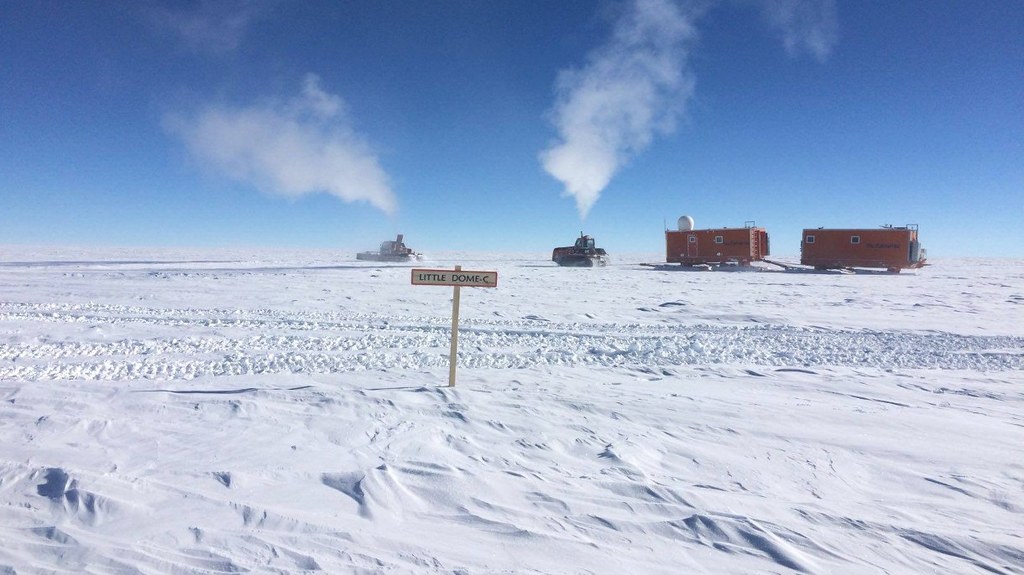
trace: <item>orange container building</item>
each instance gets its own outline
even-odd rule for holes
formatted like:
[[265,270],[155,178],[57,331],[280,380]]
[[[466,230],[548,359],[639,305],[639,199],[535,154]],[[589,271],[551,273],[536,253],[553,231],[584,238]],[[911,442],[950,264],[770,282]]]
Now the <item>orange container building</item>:
[[909,224],[903,227],[884,226],[880,228],[862,229],[804,229],[801,242],[801,264],[821,269],[850,268],[854,267],[873,268],[883,268],[891,272],[897,272],[902,269],[923,267],[926,260],[926,251],[919,245],[917,224]]
[[762,260],[769,255],[769,241],[767,231],[763,228],[756,227],[753,222],[749,222],[742,228],[722,228],[693,230],[693,219],[688,216],[684,216],[679,219],[677,230],[666,230],[666,262],[687,265],[737,263],[741,265],[748,265],[752,262]]

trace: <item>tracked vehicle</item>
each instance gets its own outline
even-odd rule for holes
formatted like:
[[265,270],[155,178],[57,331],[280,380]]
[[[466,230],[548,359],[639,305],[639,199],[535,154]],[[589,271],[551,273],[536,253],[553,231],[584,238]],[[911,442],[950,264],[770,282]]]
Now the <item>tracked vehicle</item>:
[[420,259],[421,254],[415,252],[403,243],[404,235],[398,234],[396,240],[392,241],[385,241],[381,243],[378,251],[369,251],[357,253],[356,257],[358,260],[377,261],[396,262],[409,261],[413,259]]
[[605,266],[609,259],[605,249],[596,247],[594,238],[582,233],[573,246],[559,247],[553,249],[552,260],[560,266],[569,267],[594,267]]

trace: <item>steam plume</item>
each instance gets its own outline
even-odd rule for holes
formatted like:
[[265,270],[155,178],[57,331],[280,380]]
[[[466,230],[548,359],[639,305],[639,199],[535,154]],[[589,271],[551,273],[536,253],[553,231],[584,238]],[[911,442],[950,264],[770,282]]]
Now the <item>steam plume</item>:
[[656,134],[671,132],[692,90],[693,82],[685,67],[690,45],[695,36],[693,21],[698,14],[687,14],[671,0],[633,0],[617,23],[609,42],[592,52],[583,69],[561,71],[556,84],[557,99],[551,117],[561,139],[539,156],[544,169],[565,185],[565,194],[575,198],[581,219],[585,217],[617,170],[636,154],[647,148]]
[[390,188],[389,180],[370,147],[350,126],[342,99],[323,90],[316,75],[306,75],[301,95],[287,102],[238,108],[210,107],[189,118],[168,118],[164,127],[181,138],[190,154],[204,164],[238,181],[251,184],[268,193],[290,197],[319,192],[329,193],[347,202],[366,201],[390,215],[396,208],[396,200]]
[[[715,4],[715,0],[631,0],[615,25],[609,41],[589,54],[584,68],[560,71],[556,84],[556,100],[550,116],[560,138],[539,155],[544,169],[565,186],[564,195],[574,196],[581,219],[585,217],[616,172],[637,154],[645,150],[657,135],[670,133],[693,91],[694,80],[686,68],[691,48],[696,36],[695,21]],[[821,62],[827,58],[836,42],[837,32],[835,0],[746,0],[759,8],[768,23],[781,37],[788,53],[793,57],[807,51]]]

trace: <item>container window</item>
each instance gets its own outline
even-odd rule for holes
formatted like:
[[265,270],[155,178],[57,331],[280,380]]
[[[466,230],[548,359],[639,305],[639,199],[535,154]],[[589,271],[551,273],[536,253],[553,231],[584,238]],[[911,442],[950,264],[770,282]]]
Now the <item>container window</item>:
[[697,237],[694,235],[689,235],[688,238],[689,243],[696,243],[697,241]]
[[807,235],[805,239],[805,243],[810,244],[816,243],[815,242],[815,235]]
[[717,244],[723,244],[724,240],[723,236],[719,235],[714,237],[714,243]]
[[860,236],[856,235],[852,235],[854,236],[851,236],[851,244],[860,244]]

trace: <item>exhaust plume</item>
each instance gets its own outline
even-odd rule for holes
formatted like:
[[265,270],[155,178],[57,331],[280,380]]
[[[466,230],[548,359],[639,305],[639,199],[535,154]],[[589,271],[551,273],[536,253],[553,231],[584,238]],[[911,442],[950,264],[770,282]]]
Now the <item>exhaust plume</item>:
[[[716,4],[715,0],[630,0],[614,27],[609,41],[589,54],[584,68],[560,71],[556,83],[556,101],[549,115],[560,137],[539,156],[544,169],[564,185],[564,195],[574,197],[581,219],[585,217],[617,171],[649,146],[656,135],[670,134],[693,91],[694,79],[686,67],[696,36],[695,22]],[[759,9],[772,30],[780,35],[788,54],[795,57],[806,51],[822,62],[828,57],[837,40],[837,22],[835,0],[745,0]]]
[[348,202],[365,201],[389,214],[395,211],[397,203],[386,175],[369,145],[351,128],[341,97],[325,92],[321,87],[317,76],[310,74],[305,78],[301,95],[287,102],[238,108],[210,107],[189,118],[168,118],[164,123],[167,130],[181,138],[191,156],[203,164],[240,182],[251,184],[266,193],[294,198],[313,193],[326,192]]
[[656,134],[670,133],[693,90],[693,81],[685,66],[695,34],[693,23],[699,13],[687,13],[672,0],[633,0],[615,25],[609,42],[591,52],[583,69],[560,71],[556,84],[557,99],[550,116],[559,134],[559,140],[539,156],[545,170],[565,186],[564,195],[574,196],[581,219],[585,217],[615,173],[635,155],[647,148]]

